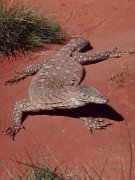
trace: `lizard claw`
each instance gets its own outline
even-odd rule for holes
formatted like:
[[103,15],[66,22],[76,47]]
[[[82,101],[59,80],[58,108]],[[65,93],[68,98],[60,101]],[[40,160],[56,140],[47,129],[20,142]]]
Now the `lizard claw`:
[[3,133],[6,135],[10,135],[11,138],[12,136],[13,141],[15,136],[20,130],[21,129],[25,129],[25,127],[21,125],[18,126],[15,126],[6,128],[5,132]]
[[10,84],[11,85],[16,81],[14,79],[10,79],[12,80],[5,81],[5,85]]

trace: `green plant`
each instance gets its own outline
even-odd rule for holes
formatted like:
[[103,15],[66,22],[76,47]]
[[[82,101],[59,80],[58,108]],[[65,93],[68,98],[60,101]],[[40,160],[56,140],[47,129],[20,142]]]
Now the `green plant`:
[[[15,163],[14,165],[14,169],[10,170],[5,163],[1,160],[0,161],[0,167],[4,168],[2,169],[4,170],[2,175],[1,176],[0,180],[9,179],[9,178],[12,180],[48,180],[67,180],[86,179],[93,179],[92,177],[87,170],[88,169],[82,168],[77,168],[70,170],[65,170],[65,168],[63,166],[59,165],[54,169],[47,165],[45,159],[39,160],[36,162],[34,162],[29,156],[30,160],[30,161],[21,162],[17,160],[11,160]],[[93,169],[96,175],[100,178],[100,177],[97,172]]]
[[[57,174],[56,170],[53,170],[51,169],[46,165],[45,164],[43,168],[38,168],[33,166],[33,167],[31,166],[28,170],[28,175],[25,177],[28,178],[30,180],[55,180],[53,179],[57,180],[61,180],[63,179],[62,176]],[[21,177],[24,178],[24,176]]]
[[18,51],[20,51],[24,53],[28,51],[34,51],[36,50],[44,44],[42,43],[61,43],[62,41],[65,37],[65,33],[58,22],[51,22],[50,18],[49,17],[45,17],[26,7],[22,6],[16,7],[18,6],[14,5],[8,9],[4,7],[3,2],[4,1],[0,1],[0,54],[9,56],[13,55]]
[[5,172],[5,174],[1,176],[0,180],[1,179],[10,178],[12,180],[18,179],[29,180],[58,180],[62,180],[63,178],[61,174],[58,174],[57,169],[52,169],[44,162],[42,165],[40,161],[39,164],[33,164],[33,162],[29,164],[30,163],[24,163],[16,161],[13,161],[18,163],[14,170],[14,172],[10,171],[5,164],[1,161],[0,160],[0,165],[4,168]]

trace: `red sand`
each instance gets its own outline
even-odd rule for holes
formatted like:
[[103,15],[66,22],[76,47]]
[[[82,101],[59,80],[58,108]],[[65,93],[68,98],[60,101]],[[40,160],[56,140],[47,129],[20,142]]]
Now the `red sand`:
[[[82,109],[82,112],[98,117],[103,117],[105,120],[114,124],[105,130],[99,131],[95,130],[93,134],[90,134],[83,123],[78,119],[66,116],[70,113],[66,111],[59,115],[28,115],[23,123],[27,130],[21,130],[17,135],[14,142],[7,136],[0,134],[0,159],[9,167],[11,163],[8,159],[15,157],[21,161],[27,158],[26,150],[29,153],[32,159],[39,159],[44,157],[48,157],[49,161],[55,165],[57,164],[52,155],[53,154],[57,160],[62,166],[74,169],[77,167],[84,167],[94,179],[100,179],[93,170],[95,170],[102,179],[123,179],[123,175],[126,180],[135,178],[135,134],[134,130],[135,124],[135,56],[131,55],[116,59],[112,59],[95,64],[86,66],[86,76],[82,84],[92,85],[98,89],[109,98],[109,106],[90,106],[86,109]],[[84,36],[89,40],[94,48],[91,53],[98,50],[111,49],[117,46],[121,50],[135,50],[135,4],[134,0],[129,1],[125,0],[112,0],[111,2],[106,0],[94,0],[96,1],[87,0],[83,2],[81,0],[67,1],[51,0],[45,1],[41,0],[36,2],[31,0],[30,3],[23,1],[26,4],[38,9],[45,14],[52,14],[54,19],[58,20],[66,30],[72,37],[79,36]],[[0,105],[0,129],[3,130],[11,124],[11,116],[14,104],[18,100],[25,98],[28,94],[28,88],[32,77],[29,77],[22,82],[7,87],[3,83],[14,75],[15,70],[21,70],[32,63],[36,63],[56,52],[60,48],[59,44],[51,47],[43,55],[33,54],[25,58],[21,56],[17,57],[16,61],[5,61],[0,64],[0,69],[1,73],[0,80],[0,92],[1,96]],[[3,167],[0,166],[1,173],[3,176]],[[80,114],[80,109],[75,111]]]

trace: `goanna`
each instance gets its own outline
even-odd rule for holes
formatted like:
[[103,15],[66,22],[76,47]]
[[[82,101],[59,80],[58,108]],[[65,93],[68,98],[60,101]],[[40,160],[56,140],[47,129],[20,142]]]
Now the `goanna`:
[[[28,112],[30,111],[35,112],[44,110],[61,109],[68,109],[77,108],[85,105],[91,103],[104,104],[108,102],[108,98],[104,96],[97,90],[93,87],[91,87],[84,85],[80,85],[84,75],[85,71],[82,65],[87,64],[93,63],[105,60],[111,58],[117,58],[122,56],[126,54],[135,54],[135,51],[118,51],[117,48],[109,51],[104,51],[96,53],[92,55],[87,55],[82,53],[84,49],[88,49],[91,47],[89,42],[83,37],[79,37],[72,40],[55,54],[55,55],[39,64],[35,64],[28,67],[24,70],[20,72],[17,72],[13,78],[5,82],[5,84],[12,84],[21,80],[31,75],[36,74],[33,79],[30,85],[29,90],[29,99],[24,99],[16,102],[13,112],[13,119],[12,126],[6,129],[5,132],[6,135],[10,135],[13,139],[17,132],[18,133],[20,129],[24,128],[22,124],[22,118],[23,112]],[[99,129],[103,129],[111,124],[101,120],[91,117],[79,117],[85,124],[90,131],[92,128]]]

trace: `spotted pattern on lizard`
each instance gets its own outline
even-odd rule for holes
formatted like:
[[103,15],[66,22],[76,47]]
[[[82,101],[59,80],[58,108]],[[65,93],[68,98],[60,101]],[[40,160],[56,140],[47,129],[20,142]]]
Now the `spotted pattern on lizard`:
[[[108,98],[104,96],[97,90],[93,87],[91,87],[84,85],[80,85],[80,84],[84,77],[85,71],[82,65],[85,64],[95,63],[104,60],[111,58],[117,58],[127,54],[135,54],[135,51],[118,51],[117,48],[110,51],[104,51],[96,53],[92,55],[87,55],[81,52],[86,48],[90,48],[90,43],[84,37],[80,37],[72,40],[55,54],[55,55],[39,64],[35,64],[28,67],[24,70],[16,73],[14,77],[4,83],[7,84],[11,84],[16,83],[22,80],[28,76],[36,74],[33,79],[30,85],[29,90],[29,99],[24,99],[16,102],[13,112],[13,119],[12,126],[5,130],[5,134],[12,136],[13,138],[20,129],[24,128],[22,124],[22,118],[23,112],[28,112],[30,111],[35,112],[44,110],[61,109],[68,109],[77,108],[85,105],[91,103],[104,104],[108,102]],[[90,131],[92,128],[99,129],[103,129],[111,124],[92,117],[79,117],[85,124]]]

